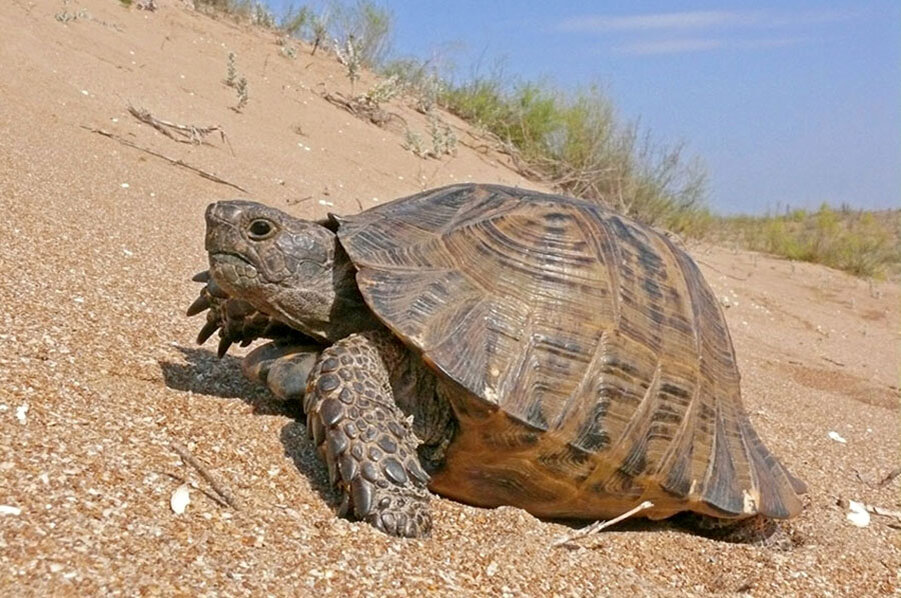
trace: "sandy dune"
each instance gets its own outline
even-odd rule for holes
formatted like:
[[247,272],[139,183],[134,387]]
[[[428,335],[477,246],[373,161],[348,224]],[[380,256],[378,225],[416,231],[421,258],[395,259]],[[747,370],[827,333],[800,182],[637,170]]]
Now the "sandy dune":
[[[241,378],[236,356],[217,361],[210,348],[193,345],[200,322],[182,314],[197,292],[189,277],[204,267],[202,210],[209,201],[246,196],[306,217],[354,211],[425,188],[465,179],[537,187],[507,168],[503,157],[465,147],[453,158],[423,161],[401,148],[403,136],[357,119],[321,99],[322,90],[349,92],[348,83],[333,58],[300,52],[295,61],[280,55],[274,34],[211,19],[170,0],[156,14],[124,9],[110,1],[8,0],[0,4],[0,200],[6,226],[0,242],[0,501],[0,589],[2,595],[369,595],[542,596],[711,594],[854,596],[890,594],[901,586],[901,521],[876,515],[865,529],[850,525],[839,498],[900,510],[901,478],[879,487],[877,482],[899,463],[899,286],[890,283],[869,284],[826,268],[697,244],[689,248],[724,304],[740,361],[746,409],[769,446],[810,488],[808,507],[788,526],[800,545],[789,553],[717,542],[662,524],[631,523],[582,542],[584,549],[551,548],[552,541],[572,529],[511,508],[482,510],[442,499],[435,500],[435,533],[428,541],[400,541],[334,516],[335,500],[296,413]],[[127,114],[129,101],[171,122],[222,126],[229,144],[213,133],[202,146],[177,143]],[[181,442],[239,497],[241,510],[223,507],[209,496],[209,486],[169,448]],[[234,112],[235,91],[222,83],[229,50],[249,83],[249,102],[243,113]],[[243,193],[88,129],[99,129],[222,178],[248,191]],[[169,496],[184,480],[197,482],[184,515],[173,514]],[[390,106],[415,129],[425,129],[424,117],[398,104]],[[82,11],[65,25],[54,15]],[[466,143],[479,144],[453,119]]]

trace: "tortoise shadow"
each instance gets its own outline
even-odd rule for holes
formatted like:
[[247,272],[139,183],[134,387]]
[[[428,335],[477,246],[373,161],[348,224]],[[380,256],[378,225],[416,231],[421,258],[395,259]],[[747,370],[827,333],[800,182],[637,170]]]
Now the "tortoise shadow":
[[227,399],[239,399],[251,406],[255,415],[283,415],[291,417],[302,417],[300,406],[289,403],[278,399],[263,386],[246,379],[241,372],[241,359],[227,354],[221,360],[211,351],[199,348],[175,346],[185,359],[185,363],[165,360],[158,360],[166,386],[174,390]]
[[167,387],[177,390],[226,399],[239,399],[251,406],[254,415],[281,415],[290,419],[281,429],[280,438],[285,456],[290,458],[298,471],[308,479],[311,487],[326,503],[333,507],[340,503],[341,495],[329,483],[327,470],[307,435],[305,419],[300,402],[288,402],[278,399],[264,386],[246,379],[241,372],[241,359],[230,355],[219,359],[214,352],[200,348],[177,346],[178,351],[184,356],[185,363],[160,360],[159,364]]
[[[652,520],[639,517],[632,519],[627,519],[599,532],[594,532],[590,534],[599,537],[604,534],[613,532],[648,533],[672,532],[697,538],[702,538],[729,545],[767,547],[765,539],[761,537],[761,542],[725,537],[721,530],[714,528],[706,528],[698,524],[697,515],[691,512],[683,511],[663,520]],[[790,525],[781,523],[781,532],[788,536],[792,547],[776,547],[781,551],[790,550],[806,543],[806,539]],[[576,519],[552,519],[540,518],[541,521],[551,522],[566,526],[572,529],[574,534],[579,530],[593,524],[595,522]],[[566,542],[560,546],[571,548],[592,548],[592,546],[578,545],[572,542]]]
[[342,496],[339,490],[330,484],[327,469],[307,433],[305,419],[301,415],[298,419],[294,419],[283,426],[280,433],[280,440],[283,446],[285,456],[292,460],[297,470],[308,480],[311,487],[327,505],[334,509],[340,504]]
[[[289,418],[279,433],[285,456],[291,459],[298,472],[307,478],[311,487],[325,503],[334,509],[341,501],[341,493],[329,483],[327,469],[308,436],[302,407],[299,402],[288,402],[278,399],[264,386],[247,380],[241,372],[241,360],[229,354],[219,359],[214,352],[200,348],[177,346],[186,362],[159,361],[166,386],[175,390],[227,399],[239,399],[251,406],[254,415],[280,415]],[[600,533],[623,532],[641,533],[669,531],[723,541],[713,533],[699,528],[692,523],[691,515],[686,513],[665,520],[655,521],[639,518],[625,520]],[[593,522],[577,519],[538,518],[542,521],[557,523],[571,528],[574,532]]]

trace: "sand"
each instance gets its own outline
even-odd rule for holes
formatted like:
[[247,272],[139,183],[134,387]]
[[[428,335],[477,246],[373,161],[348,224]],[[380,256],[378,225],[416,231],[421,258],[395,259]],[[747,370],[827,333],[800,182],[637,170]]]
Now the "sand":
[[[724,247],[688,246],[724,305],[740,362],[745,403],[755,426],[775,453],[810,486],[806,509],[787,526],[800,545],[788,552],[708,540],[668,524],[629,523],[581,541],[581,548],[551,547],[571,526],[539,520],[516,508],[478,509],[444,499],[434,499],[435,534],[427,540],[397,540],[335,516],[336,499],[309,444],[299,412],[241,378],[237,352],[223,360],[192,342],[201,323],[182,314],[198,290],[189,278],[204,267],[202,209],[212,200],[248,196],[305,217],[352,212],[429,187],[469,180],[544,188],[522,178],[450,116],[464,145],[455,157],[423,160],[403,149],[403,133],[364,122],[321,99],[321,91],[349,93],[349,85],[335,59],[301,47],[296,60],[281,56],[275,34],[204,16],[173,0],[160,1],[157,13],[127,10],[108,0],[75,2],[10,0],[0,3],[0,200],[6,229],[0,238],[0,539],[0,595],[535,596],[748,594],[821,596],[897,594],[901,579],[901,521],[875,514],[867,528],[853,527],[840,500],[855,500],[897,511],[901,478],[879,487],[878,481],[899,463],[899,285],[866,282],[817,265],[798,264]],[[204,145],[179,144],[127,114],[129,101],[170,122],[221,126],[228,138],[209,135]],[[183,443],[240,502],[240,511],[220,505],[207,483],[170,449],[173,442]],[[87,129],[100,129],[244,187],[246,194]],[[222,83],[229,50],[249,83],[249,101],[242,113],[235,112],[236,92]],[[182,483],[194,483],[184,514],[172,513],[169,497]],[[388,106],[416,130],[425,130],[425,118],[398,101]],[[54,17],[64,11],[79,18],[63,23]]]

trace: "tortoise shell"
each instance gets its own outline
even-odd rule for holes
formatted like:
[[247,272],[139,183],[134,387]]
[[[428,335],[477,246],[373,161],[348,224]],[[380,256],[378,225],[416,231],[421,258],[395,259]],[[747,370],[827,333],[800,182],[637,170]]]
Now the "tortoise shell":
[[653,500],[650,518],[663,518],[685,509],[728,519],[760,514],[776,518],[793,517],[800,509],[804,484],[792,476],[763,445],[742,407],[734,349],[720,306],[692,259],[662,234],[591,202],[499,186],[466,184],[451,186],[403,198],[340,221],[339,239],[356,267],[359,290],[374,313],[442,377],[442,392],[452,403],[460,428],[448,451],[446,468],[433,474],[433,490],[481,505],[517,504],[540,516],[613,517],[642,500]]

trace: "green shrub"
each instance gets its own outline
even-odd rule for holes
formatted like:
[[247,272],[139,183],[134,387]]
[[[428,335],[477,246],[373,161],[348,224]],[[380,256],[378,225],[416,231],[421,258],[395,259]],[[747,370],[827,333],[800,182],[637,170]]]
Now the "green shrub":
[[239,19],[245,19],[256,25],[268,28],[276,28],[276,19],[261,0],[194,0],[194,4],[197,9],[230,15]]
[[296,9],[292,3],[285,11],[279,21],[279,26],[285,33],[288,37],[299,38],[312,25],[314,18],[313,14],[310,8],[304,5]]
[[698,163],[683,161],[683,147],[658,147],[633,124],[621,125],[610,100],[595,86],[570,94],[562,94],[545,83],[523,83],[508,89],[499,77],[483,77],[449,88],[442,96],[442,102],[457,115],[488,130],[515,151],[517,156],[528,168],[528,173],[540,176],[570,194],[607,205],[648,224],[664,226],[685,233],[685,227],[698,228],[704,208],[705,173]]
[[754,217],[742,216],[720,219],[717,240],[735,239],[743,247],[796,260],[819,263],[857,275],[881,278],[901,274],[901,211],[885,211],[877,215],[872,212],[853,211],[846,207],[836,210],[824,203],[816,212],[810,213],[804,210],[786,211],[785,215]]

